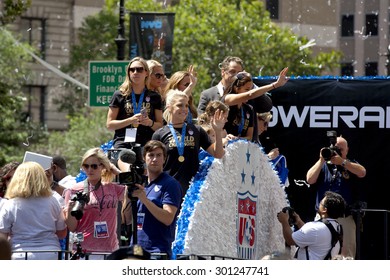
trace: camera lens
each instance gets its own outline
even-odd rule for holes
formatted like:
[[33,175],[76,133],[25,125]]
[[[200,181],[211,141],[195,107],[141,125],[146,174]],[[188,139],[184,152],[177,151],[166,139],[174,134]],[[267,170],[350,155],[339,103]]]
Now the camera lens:
[[333,153],[331,149],[327,147],[325,149],[324,147],[321,151],[321,154],[324,159],[326,160],[330,160],[331,156],[332,158]]
[[71,211],[71,215],[75,217],[78,221],[79,220],[81,219],[83,215],[83,211],[84,205],[78,201],[76,201],[74,206]]

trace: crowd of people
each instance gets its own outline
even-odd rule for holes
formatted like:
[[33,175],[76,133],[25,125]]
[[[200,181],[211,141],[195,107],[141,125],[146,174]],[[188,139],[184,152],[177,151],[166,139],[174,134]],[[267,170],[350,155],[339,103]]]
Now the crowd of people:
[[[205,152],[215,158],[222,158],[229,141],[242,138],[250,141],[259,137],[269,159],[277,167],[282,186],[288,184],[288,172],[285,161],[278,148],[269,144],[265,136],[271,117],[272,101],[267,93],[288,83],[287,68],[282,69],[274,83],[258,87],[254,84],[250,73],[245,71],[244,62],[238,57],[228,56],[220,63],[221,79],[217,85],[203,91],[196,109],[193,94],[198,80],[195,68],[192,64],[187,69],[173,73],[169,78],[165,75],[163,65],[157,61],[135,57],[128,64],[124,83],[114,92],[108,108],[106,127],[113,132],[113,149],[117,151],[132,150],[139,145],[142,149],[142,183],[135,179],[134,185],[118,181],[120,174],[132,173],[132,163],[121,157],[112,158],[100,148],[90,148],[82,157],[80,166],[87,178],[80,182],[66,172],[66,160],[61,156],[54,155],[51,168],[45,169],[36,162],[10,163],[0,169],[0,238],[10,243],[13,259],[63,259],[64,255],[58,252],[70,250],[73,258],[112,259],[139,255],[164,254],[168,259],[172,256],[171,245],[175,238],[175,225],[182,201],[199,166],[199,152]],[[291,225],[288,212],[281,211],[277,218],[281,224],[286,245],[301,248],[295,256],[299,259],[323,259],[332,248],[347,257],[355,258],[356,242],[354,235],[355,226],[351,215],[343,209],[353,203],[351,195],[354,179],[365,177],[365,168],[358,163],[347,158],[348,144],[344,137],[338,137],[336,145],[340,150],[327,161],[320,151],[320,158],[307,173],[307,182],[312,185],[321,181],[318,191],[316,208],[318,215],[313,222],[304,223],[296,212],[292,214],[295,222]],[[343,237],[343,243],[332,244],[332,234],[325,220]],[[121,244],[121,227],[132,229],[126,232],[128,243]]]

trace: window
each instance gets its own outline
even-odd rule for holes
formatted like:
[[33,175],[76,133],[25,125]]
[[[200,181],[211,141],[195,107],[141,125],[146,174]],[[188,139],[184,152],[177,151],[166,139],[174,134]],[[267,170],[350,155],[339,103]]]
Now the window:
[[349,37],[354,36],[354,16],[352,15],[344,15],[342,16],[341,29],[341,36],[344,37]]
[[374,14],[370,14],[366,15],[366,30],[365,35],[376,36],[378,35],[378,15]]
[[270,14],[270,18],[273,19],[279,19],[279,0],[266,0],[266,9]]
[[40,57],[45,60],[46,38],[46,20],[41,18],[34,18],[22,17],[21,22],[21,29],[20,31],[24,40],[34,47],[40,50]]
[[354,69],[352,63],[342,63],[341,66],[341,76],[354,76]]
[[22,114],[26,121],[28,120],[31,122],[44,124],[45,120],[45,87],[41,86],[26,86],[23,90],[25,93],[27,99],[27,103],[25,108],[23,114]]
[[376,62],[370,62],[365,64],[365,76],[377,76],[378,74],[378,63]]

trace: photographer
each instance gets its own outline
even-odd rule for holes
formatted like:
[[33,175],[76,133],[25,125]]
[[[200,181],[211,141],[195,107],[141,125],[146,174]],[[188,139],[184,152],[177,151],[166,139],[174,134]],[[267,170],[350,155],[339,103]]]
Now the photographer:
[[[329,136],[331,141],[331,151],[330,158],[325,159],[324,156],[329,148],[321,148],[318,161],[308,170],[306,178],[307,182],[311,185],[316,184],[317,189],[316,202],[316,210],[319,209],[319,205],[321,200],[324,196],[325,191],[329,190],[340,194],[345,200],[347,204],[347,208],[352,205],[357,198],[356,195],[358,191],[358,178],[363,178],[366,174],[366,169],[361,165],[355,161],[349,160],[347,157],[349,149],[347,141],[343,137]],[[356,250],[356,225],[352,215],[347,211],[344,218],[339,218],[338,221],[343,227],[344,233],[344,246],[342,252],[342,256],[355,258]],[[336,140],[334,146],[333,144],[332,137]]]
[[137,217],[137,235],[138,245],[142,246],[146,251],[153,253],[166,253],[170,259],[171,253],[171,245],[175,236],[175,230],[176,220],[179,210],[182,194],[181,184],[172,177],[163,171],[163,166],[168,153],[165,146],[162,142],[155,140],[151,140],[144,145],[143,155],[147,169],[147,179],[146,186],[135,184],[135,188],[131,192],[131,197],[138,198],[137,205],[138,212]]
[[[126,186],[111,182],[118,171],[113,166],[103,151],[99,148],[92,148],[85,153],[83,157],[81,166],[87,175],[87,179],[78,183],[71,188],[65,190],[65,204],[67,208],[65,215],[65,220],[70,231],[83,234],[82,248],[86,253],[97,252],[105,252],[110,253],[119,248],[119,244],[117,236],[117,206],[119,201],[123,201],[126,193]],[[90,259],[95,258],[95,256],[91,256]]]
[[[298,260],[324,260],[328,255],[333,256],[339,253],[341,245],[339,240],[333,248],[332,239],[333,235],[330,229],[323,221],[316,221],[305,223],[301,220],[298,214],[291,210],[289,211],[282,211],[277,214],[278,221],[281,223],[284,237],[286,244],[290,246],[295,245],[299,247],[295,255]],[[329,190],[319,204],[318,213],[322,220],[326,219],[331,227],[339,234],[341,234],[342,230],[336,219],[344,215],[345,202],[341,195],[330,191]],[[293,232],[291,227],[293,222],[299,230]]]

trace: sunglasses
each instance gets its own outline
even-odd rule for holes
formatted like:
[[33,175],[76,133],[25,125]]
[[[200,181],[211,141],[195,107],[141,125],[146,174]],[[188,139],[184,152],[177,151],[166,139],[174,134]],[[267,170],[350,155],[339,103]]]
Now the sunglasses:
[[90,164],[92,165],[86,164],[82,164],[83,169],[87,170],[91,167],[93,170],[97,170],[98,167],[102,165],[103,164]]
[[266,121],[260,117],[258,117],[258,121],[262,121],[265,123],[263,124],[266,128],[269,124],[270,123]]
[[145,71],[144,67],[130,67],[129,70],[131,73],[137,72],[139,73],[143,73],[144,69]]
[[166,76],[164,75],[166,74],[157,73],[152,74],[158,79],[160,79]]

